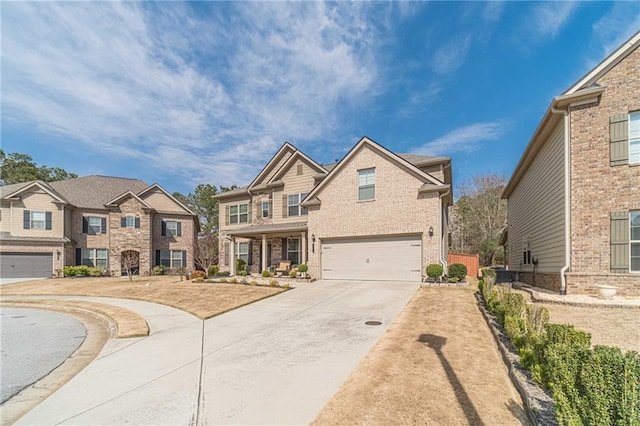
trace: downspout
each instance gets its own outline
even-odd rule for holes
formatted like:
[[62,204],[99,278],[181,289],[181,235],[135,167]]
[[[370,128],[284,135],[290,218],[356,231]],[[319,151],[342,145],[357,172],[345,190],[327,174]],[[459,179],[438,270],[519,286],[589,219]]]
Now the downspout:
[[439,241],[439,246],[440,258],[445,274],[448,266],[448,262],[444,253],[444,239],[447,234],[443,228],[443,215],[444,211],[443,200],[444,197],[450,194],[451,190],[449,188],[447,191],[440,195],[441,209],[441,213],[439,216],[439,226],[441,235]]
[[564,191],[565,195],[564,200],[565,226],[565,264],[560,271],[561,284],[560,293],[562,295],[566,295],[566,279],[565,272],[569,269],[571,252],[570,247],[570,230],[571,226],[570,217],[570,123],[568,110],[559,110],[552,106],[550,110],[553,114],[557,114],[562,113],[564,117]]

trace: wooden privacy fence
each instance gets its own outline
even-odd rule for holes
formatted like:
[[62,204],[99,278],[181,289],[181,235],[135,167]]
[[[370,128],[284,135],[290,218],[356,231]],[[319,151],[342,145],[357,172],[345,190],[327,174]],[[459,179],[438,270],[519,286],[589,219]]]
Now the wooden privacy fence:
[[465,265],[467,268],[467,275],[473,277],[477,277],[479,272],[479,254],[472,255],[464,254],[448,253],[448,265],[455,263],[459,263]]

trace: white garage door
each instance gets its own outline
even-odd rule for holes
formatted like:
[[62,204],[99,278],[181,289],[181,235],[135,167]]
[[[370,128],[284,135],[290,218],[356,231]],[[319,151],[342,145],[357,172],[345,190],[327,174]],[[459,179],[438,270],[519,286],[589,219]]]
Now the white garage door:
[[0,277],[5,278],[38,278],[40,277],[47,278],[52,276],[53,268],[52,253],[2,253],[0,256]]
[[352,238],[346,239],[324,240],[322,244],[322,279],[361,280],[402,281],[421,281],[422,248],[420,236],[406,236],[404,237],[367,238]]

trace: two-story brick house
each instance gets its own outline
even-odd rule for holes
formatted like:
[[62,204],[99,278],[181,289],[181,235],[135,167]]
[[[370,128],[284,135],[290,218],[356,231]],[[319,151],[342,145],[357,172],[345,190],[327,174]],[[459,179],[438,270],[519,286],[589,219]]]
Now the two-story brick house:
[[142,274],[149,274],[154,265],[191,268],[199,224],[196,215],[157,184],[149,185],[140,180],[100,176],[88,176],[57,182],[33,181],[0,187],[0,276],[10,278],[57,276],[66,265],[84,265],[102,267],[112,275],[122,274],[122,258],[130,251],[134,251],[139,262],[137,270]]
[[448,226],[447,207],[452,204],[450,158],[395,154],[364,136],[339,163],[330,165],[321,165],[290,144],[286,142],[248,186],[217,195],[220,205],[221,266],[233,272],[236,257],[244,260],[254,274],[277,266],[284,259],[295,265],[307,263],[311,277],[326,279],[371,279],[376,280],[419,281],[430,263],[446,264]]
[[519,272],[519,281],[565,293],[595,293],[597,285],[615,285],[621,294],[640,294],[640,32],[638,32],[565,92],[552,100],[503,193],[508,202],[508,221],[507,236],[509,269]]

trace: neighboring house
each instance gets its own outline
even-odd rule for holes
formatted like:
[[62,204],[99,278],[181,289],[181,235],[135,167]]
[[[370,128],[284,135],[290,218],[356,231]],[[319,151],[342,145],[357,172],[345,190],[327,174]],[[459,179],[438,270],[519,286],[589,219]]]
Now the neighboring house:
[[32,181],[0,187],[0,278],[48,277],[57,275],[68,265],[84,265],[102,267],[114,275],[122,275],[122,257],[128,250],[138,253],[140,274],[149,274],[153,266],[161,264],[171,267],[192,267],[194,246],[199,228],[198,219],[192,212],[157,184],[149,185],[139,180],[100,176],[88,176],[55,182]]
[[640,31],[566,91],[552,100],[503,193],[508,202],[507,246],[509,269],[518,272],[520,281],[562,293],[595,293],[597,285],[615,285],[622,294],[640,294]]
[[258,273],[269,268],[274,269],[284,260],[289,260],[293,266],[306,263],[312,278],[420,281],[429,263],[446,264],[447,245],[447,209],[452,203],[450,158],[395,154],[364,136],[339,163],[327,166],[321,165],[290,144],[285,143],[249,186],[216,195],[220,203],[220,229],[221,265],[234,273],[235,263],[232,259],[239,258],[247,262],[249,271]]

